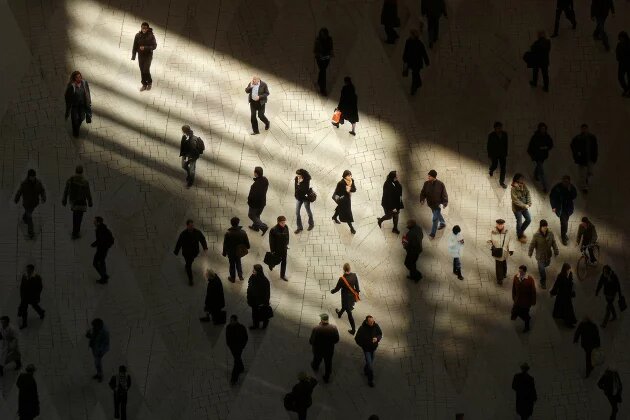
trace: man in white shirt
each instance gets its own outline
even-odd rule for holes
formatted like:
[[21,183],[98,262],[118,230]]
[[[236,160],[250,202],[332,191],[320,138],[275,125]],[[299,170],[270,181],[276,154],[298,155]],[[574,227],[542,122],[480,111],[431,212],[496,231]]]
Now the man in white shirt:
[[270,122],[265,115],[265,106],[269,95],[269,91],[266,83],[261,80],[259,76],[253,76],[252,80],[248,85],[244,91],[248,94],[248,98],[250,106],[252,130],[252,135],[260,134],[259,133],[257,117],[265,124],[265,130],[269,130],[270,126]]

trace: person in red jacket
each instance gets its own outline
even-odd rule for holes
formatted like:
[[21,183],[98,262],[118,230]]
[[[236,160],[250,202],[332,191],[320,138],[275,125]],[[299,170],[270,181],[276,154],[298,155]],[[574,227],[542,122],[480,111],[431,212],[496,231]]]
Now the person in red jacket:
[[511,319],[514,320],[518,317],[524,320],[525,326],[523,332],[528,332],[530,329],[530,321],[531,317],[529,313],[530,308],[536,304],[536,291],[535,282],[532,276],[527,274],[527,268],[524,264],[519,267],[519,272],[514,276],[512,292],[513,305]]

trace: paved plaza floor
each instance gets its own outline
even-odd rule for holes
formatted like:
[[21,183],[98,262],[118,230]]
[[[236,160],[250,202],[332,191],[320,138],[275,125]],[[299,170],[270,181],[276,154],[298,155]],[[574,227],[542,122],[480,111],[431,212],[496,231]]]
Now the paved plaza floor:
[[[522,322],[510,322],[511,280],[496,286],[493,261],[486,243],[496,218],[504,218],[514,231],[509,192],[487,175],[486,139],[494,121],[501,120],[510,137],[507,178],[520,171],[531,179],[534,167],[525,151],[537,123],[546,121],[555,146],[545,167],[550,184],[565,174],[578,178],[568,145],[584,121],[598,137],[601,149],[590,194],[578,196],[570,227],[571,245],[561,247],[548,272],[551,284],[564,261],[575,265],[580,254],[574,243],[579,218],[587,214],[597,226],[603,262],[611,265],[628,291],[628,178],[630,100],[620,97],[615,56],[593,40],[587,1],[576,2],[577,31],[562,19],[560,36],[552,41],[549,94],[528,85],[529,74],[521,57],[540,29],[552,30],[555,1],[447,0],[449,16],[441,21],[440,40],[429,53],[431,66],[422,72],[423,86],[415,97],[408,95],[410,80],[402,78],[402,48],[409,29],[419,25],[419,1],[400,0],[401,38],[395,46],[385,44],[378,0],[0,0],[2,51],[0,109],[0,312],[15,318],[24,264],[34,263],[44,280],[45,321],[33,319],[19,337],[25,363],[35,363],[43,420],[113,419],[111,391],[92,380],[92,359],[84,335],[91,319],[100,316],[111,331],[112,346],[104,360],[106,377],[126,363],[134,380],[129,396],[129,418],[141,420],[185,419],[258,420],[297,419],[283,409],[282,396],[295,384],[297,371],[310,371],[309,335],[321,312],[333,314],[340,295],[330,295],[345,262],[351,263],[361,282],[362,298],[354,313],[358,321],[371,313],[385,333],[375,360],[375,388],[369,388],[362,373],[362,353],[347,332],[347,319],[332,319],[341,331],[331,383],[316,386],[309,420],[365,419],[375,412],[382,420],[451,419],[460,411],[469,419],[515,419],[512,376],[526,360],[539,390],[533,419],[605,419],[610,407],[596,383],[605,365],[614,364],[630,387],[630,337],[626,313],[600,333],[607,361],[585,380],[582,349],[573,343],[573,332],[552,319],[553,298],[540,289],[530,334],[521,334]],[[248,225],[246,200],[255,166],[262,166],[271,185],[262,219],[269,224],[286,214],[291,232],[295,229],[293,175],[299,167],[311,172],[319,197],[314,204],[315,230],[291,236],[286,283],[275,269],[269,275],[274,316],[267,331],[252,331],[244,356],[246,371],[237,387],[228,385],[232,359],[226,347],[224,328],[200,323],[206,286],[201,273],[210,266],[223,278],[227,309],[249,326],[250,312],[245,300],[246,282],[227,283],[227,260],[221,257],[222,237],[233,215]],[[416,218],[426,233],[419,266],[425,277],[418,285],[406,279],[400,236],[391,233],[391,221],[378,228],[382,184],[390,170],[397,170],[404,188],[405,208],[401,215],[401,231],[407,219]],[[75,140],[64,117],[63,91],[72,70],[79,69],[91,85],[94,119]],[[83,164],[96,201],[85,217],[82,239],[71,241],[71,211],[61,206],[63,186],[77,164]],[[49,197],[35,212],[36,239],[29,241],[13,196],[28,168],[36,168]],[[447,227],[429,242],[430,210],[419,205],[419,191],[429,169],[435,169],[448,190]],[[209,251],[194,262],[195,287],[188,287],[182,259],[173,255],[174,241],[190,217],[208,238]],[[153,90],[141,93],[137,61],[130,61],[133,37],[145,19],[153,27],[158,44],[153,61]],[[345,75],[351,75],[357,89],[360,115],[356,138],[329,124]],[[356,235],[330,221],[335,203],[329,198],[344,169],[351,169],[358,189],[353,199]],[[254,73],[267,82],[271,93],[267,107],[272,129],[250,137],[249,107],[244,89]],[[102,215],[117,240],[107,260],[111,277],[108,286],[98,285],[92,264],[93,216]],[[178,151],[182,124],[189,124],[206,143],[194,188],[186,189]],[[316,68],[312,53],[314,36],[322,25],[328,27],[336,45],[329,71],[329,98],[318,96],[315,88]],[[604,313],[604,298],[594,296],[599,269],[593,269],[587,279],[576,282],[575,308],[578,319],[589,313],[599,323]],[[0,419],[17,419],[16,372],[9,370],[0,380]],[[455,223],[461,225],[465,241],[462,282],[456,279],[447,250],[447,234]],[[544,217],[559,237],[559,224],[540,185],[531,182],[533,227]],[[630,3],[617,0],[617,16],[608,18],[607,29],[614,48],[618,31],[630,28]],[[252,249],[243,262],[247,274],[268,250],[268,238],[250,233]],[[508,269],[511,276],[524,263],[536,278],[535,261],[527,256],[527,245],[518,244]],[[630,418],[625,402],[618,418]]]

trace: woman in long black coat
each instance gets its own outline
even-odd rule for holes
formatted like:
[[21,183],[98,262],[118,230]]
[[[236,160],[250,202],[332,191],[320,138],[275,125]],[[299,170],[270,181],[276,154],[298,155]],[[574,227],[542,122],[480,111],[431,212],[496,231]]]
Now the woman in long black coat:
[[26,368],[26,372],[19,375],[16,384],[19,390],[18,403],[18,413],[21,420],[30,420],[39,416],[40,412],[40,407],[38,395],[37,384],[34,378],[35,367],[30,363]]
[[225,322],[225,318],[222,318],[221,314],[222,310],[225,306],[224,294],[221,280],[217,274],[209,269],[206,272],[206,277],[208,281],[204,307],[204,311],[206,312],[206,316],[199,319],[203,322],[210,322],[210,315],[215,324]]
[[247,296],[247,303],[252,309],[252,318],[253,324],[249,329],[258,329],[261,321],[263,323],[262,328],[266,328],[270,320],[265,316],[264,307],[269,306],[270,296],[270,283],[264,274],[262,266],[259,264],[255,264],[254,267],[253,272],[248,281]]
[[337,108],[342,114],[339,123],[332,123],[335,127],[339,128],[339,124],[343,124],[345,120],[348,120],[352,126],[350,133],[352,135],[356,135],[355,128],[356,124],[359,120],[358,111],[358,98],[356,94],[354,85],[353,85],[350,77],[346,76],[344,79],[344,85],[341,91],[340,99]]
[[550,292],[551,295],[556,297],[553,310],[553,317],[557,319],[563,319],[566,325],[572,328],[574,327],[577,321],[572,303],[572,299],[575,295],[571,267],[568,263],[564,263],[561,271],[558,275],[553,287]]
[[398,180],[396,171],[391,171],[388,175],[383,187],[383,193],[381,203],[385,213],[383,217],[377,218],[379,229],[381,226],[383,221],[388,220],[393,218],[393,222],[394,226],[391,232],[398,234],[400,233],[397,227],[398,226],[398,222],[400,210],[404,207],[402,200],[402,186]]
[[351,196],[356,190],[355,184],[350,171],[349,170],[345,170],[342,175],[342,179],[338,183],[333,194],[333,199],[337,204],[332,219],[335,223],[339,223],[343,222],[347,223],[350,228],[351,233],[355,234],[356,232],[352,225],[354,221],[352,211]]

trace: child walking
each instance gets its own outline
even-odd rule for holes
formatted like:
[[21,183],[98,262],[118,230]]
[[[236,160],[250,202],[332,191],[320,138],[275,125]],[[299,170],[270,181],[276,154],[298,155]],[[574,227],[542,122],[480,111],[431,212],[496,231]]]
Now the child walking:
[[449,253],[453,258],[453,273],[456,274],[459,280],[463,280],[464,278],[461,273],[461,255],[464,245],[464,239],[461,233],[461,228],[456,224],[452,229],[452,233],[449,237],[448,244],[448,249]]

